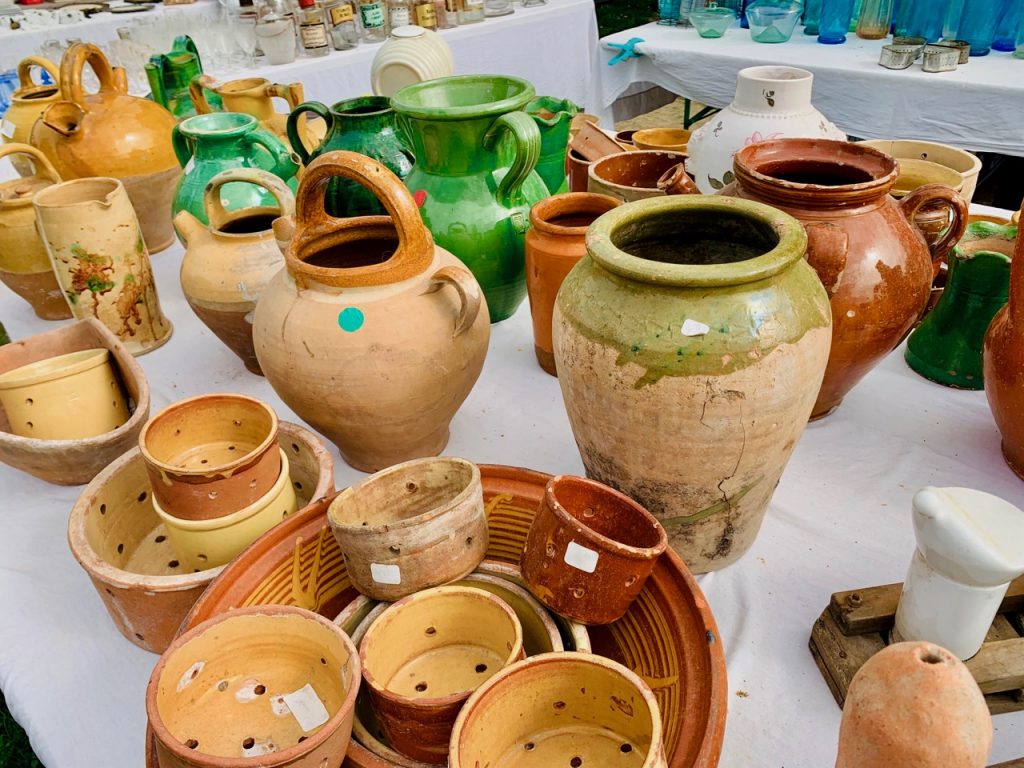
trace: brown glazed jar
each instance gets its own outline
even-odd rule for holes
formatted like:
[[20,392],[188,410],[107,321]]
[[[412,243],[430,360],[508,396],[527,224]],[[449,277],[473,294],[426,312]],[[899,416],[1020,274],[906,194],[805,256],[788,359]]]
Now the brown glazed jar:
[[[967,205],[956,192],[942,185],[923,185],[898,202],[888,195],[897,179],[898,167],[895,158],[860,144],[820,139],[778,139],[744,147],[734,155],[735,180],[722,194],[760,201],[784,211],[802,222],[808,236],[807,262],[815,269],[829,296],[833,316],[832,345],[826,372],[811,419],[823,417],[838,407],[847,392],[901,342],[925,310],[929,299],[934,263],[942,259],[962,235],[967,223]],[[924,206],[942,205],[952,210],[953,222],[946,234],[930,247],[913,221],[915,213]]]
[[552,315],[556,296],[565,276],[586,253],[584,238],[590,224],[604,213],[620,205],[620,201],[610,196],[583,192],[553,195],[536,203],[530,211],[531,228],[527,231],[525,239],[526,280],[534,331],[535,351],[540,366],[551,375],[556,375],[552,343]]
[[1009,301],[994,317],[987,330],[983,352],[983,373],[987,398],[995,420],[1001,434],[1003,455],[1011,469],[1024,480],[1024,262],[1024,239],[1018,233],[1011,266]]

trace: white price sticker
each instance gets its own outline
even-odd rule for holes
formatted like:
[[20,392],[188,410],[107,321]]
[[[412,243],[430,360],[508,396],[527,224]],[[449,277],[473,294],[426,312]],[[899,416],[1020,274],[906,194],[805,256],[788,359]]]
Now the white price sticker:
[[7,139],[13,138],[16,128],[16,126],[14,122],[8,120],[4,120],[0,129],[0,134]]
[[596,569],[599,556],[598,552],[582,546],[573,541],[569,542],[564,557],[564,562],[569,565],[579,570],[589,573],[593,573]]
[[704,323],[691,319],[687,319],[682,323],[681,332],[684,336],[697,336],[706,335],[710,330],[710,326]]
[[380,584],[393,585],[401,584],[401,579],[400,566],[393,564],[387,564],[371,563],[370,568],[373,581]]
[[303,688],[282,696],[290,711],[304,732],[308,732],[328,722],[329,714],[321,699],[317,694],[312,685],[307,683]]

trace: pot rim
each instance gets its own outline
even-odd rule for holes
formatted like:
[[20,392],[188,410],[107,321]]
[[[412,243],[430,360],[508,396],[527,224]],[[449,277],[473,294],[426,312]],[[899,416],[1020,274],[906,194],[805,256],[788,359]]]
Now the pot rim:
[[[160,410],[145,423],[139,435],[139,444],[143,457],[148,464],[165,474],[176,477],[212,477],[232,473],[236,470],[247,468],[258,461],[276,442],[280,424],[277,414],[270,405],[256,398],[236,393],[210,393],[184,399],[171,404]],[[198,402],[229,401],[242,401],[263,411],[270,416],[270,427],[267,434],[258,446],[231,461],[206,467],[200,473],[176,466],[154,456],[150,450],[147,441],[150,431],[158,421],[177,411],[183,410]]]
[[78,375],[110,362],[110,352],[107,348],[98,347],[63,354],[40,360],[0,373],[0,391],[7,391],[21,389]]
[[366,630],[360,643],[359,654],[362,670],[362,680],[373,690],[374,694],[410,709],[431,710],[451,705],[468,699],[475,689],[455,693],[440,697],[421,697],[413,698],[395,693],[376,680],[368,668],[365,658],[365,647],[372,638],[374,632],[379,633],[386,619],[399,613],[412,603],[449,597],[460,597],[464,599],[481,600],[499,609],[506,614],[514,631],[512,646],[495,676],[515,662],[523,651],[523,641],[522,628],[517,616],[510,606],[498,597],[479,588],[457,586],[439,586],[414,593],[388,606]]
[[[120,191],[127,194],[121,180],[115,177],[103,176],[96,176],[68,180],[45,187],[39,190],[32,199],[32,203],[36,208],[53,209],[67,209],[80,206],[98,205],[107,207],[111,206],[113,202],[112,198]],[[88,191],[90,186],[103,192],[64,201],[48,202],[50,197],[67,194],[74,195],[76,189],[80,187]]]
[[[532,227],[542,233],[556,236],[583,237],[590,226],[570,226],[554,223],[547,217],[580,214],[594,214],[595,220],[605,213],[621,205],[622,201],[609,195],[587,192],[569,192],[549,196],[537,202],[531,207],[529,216]],[[599,213],[593,209],[604,208]]]
[[35,105],[51,100],[58,100],[60,97],[60,88],[58,84],[35,84],[35,85],[19,87],[10,97],[11,104],[18,103],[23,103],[29,105]]
[[215,89],[211,89],[220,94],[224,93],[226,88],[229,96],[243,95],[262,96],[262,93],[252,94],[245,94],[246,91],[258,89],[270,84],[270,82],[267,78],[257,77],[242,77],[221,83]]
[[[459,457],[439,456],[415,459],[393,465],[370,475],[356,485],[350,486],[336,496],[327,509],[327,518],[332,528],[337,528],[352,536],[365,535],[378,535],[392,531],[400,531],[432,521],[448,513],[454,508],[466,502],[480,490],[482,483],[479,465]],[[470,479],[456,495],[417,515],[403,519],[372,525],[353,524],[339,518],[337,512],[346,500],[353,498],[356,493],[373,483],[386,482],[389,476],[396,474],[410,467],[426,465],[431,463],[443,463],[470,468]]]
[[[358,651],[347,634],[329,620],[311,611],[295,606],[264,605],[236,608],[213,617],[176,637],[160,657],[150,677],[146,692],[146,709],[150,726],[158,742],[183,761],[194,766],[197,762],[197,752],[187,747],[171,734],[161,717],[156,702],[158,686],[167,660],[187,643],[205,633],[216,625],[243,616],[263,615],[268,617],[293,616],[318,623],[340,638],[350,657],[346,666],[352,674],[349,687],[337,710],[317,732],[300,743],[261,759],[259,765],[269,768],[292,764],[296,759],[313,752],[330,738],[354,707],[361,677],[361,659]],[[201,763],[220,768],[255,768],[252,757],[225,757],[202,754]]]
[[[377,116],[393,112],[390,101],[387,97],[366,95],[341,100],[334,103],[329,107],[329,111],[336,117],[355,118]],[[355,113],[350,110],[359,106],[371,106],[378,107],[374,112],[366,111]]]
[[574,651],[566,651],[559,653],[547,653],[527,658],[504,667],[475,690],[463,706],[454,724],[449,744],[450,768],[463,768],[460,756],[460,744],[462,732],[480,700],[492,690],[528,668],[553,664],[563,666],[591,665],[618,675],[637,690],[646,705],[652,724],[651,744],[641,768],[654,768],[664,750],[661,716],[657,701],[649,686],[634,672],[620,663],[599,655]]
[[[425,119],[441,121],[453,121],[471,118],[497,117],[503,114],[523,109],[536,95],[534,86],[524,79],[507,75],[474,74],[444,77],[412,84],[402,88],[391,97],[391,106],[397,113],[413,119]],[[497,100],[468,105],[427,107],[405,102],[410,95],[452,84],[496,82],[519,86],[519,93]]]
[[[857,143],[859,143],[891,155],[899,160],[903,155],[896,152],[911,152],[913,145],[922,145],[929,146],[954,155],[964,160],[966,167],[963,171],[948,165],[965,178],[977,176],[982,167],[982,160],[975,154],[951,145],[929,141],[913,139],[869,139]],[[933,163],[943,164],[935,160],[928,160]],[[888,149],[882,147],[886,144],[890,145]]]
[[949,167],[933,161],[916,158],[896,158],[898,169],[897,181],[891,193],[895,197],[902,197],[914,190],[901,187],[900,180],[904,173],[917,174],[929,173],[939,177],[925,182],[927,184],[941,184],[960,192],[964,183],[963,174]]
[[[638,148],[634,150],[623,150],[586,163],[588,167],[588,177],[596,180],[608,188],[627,191],[634,191],[640,188],[611,181],[600,175],[603,165],[608,162],[624,158],[628,161],[655,154],[659,155],[672,156],[675,161],[673,165],[686,162],[688,155],[684,152],[668,148],[656,149],[642,149]],[[656,185],[648,189],[658,189]],[[576,161],[583,164],[584,159]],[[577,151],[570,149],[570,154]]]
[[[767,65],[758,65],[744,68],[738,71],[737,80],[743,79],[761,83],[803,83],[813,79],[813,73],[809,70],[799,67],[781,64],[769,64]],[[796,76],[787,77],[781,76],[783,72]]]
[[[214,112],[206,114],[198,114],[184,119],[178,125],[179,130],[186,135],[193,138],[230,137],[242,135],[258,125],[258,119],[251,115],[235,112]],[[230,120],[231,124],[224,127],[210,128],[195,127],[205,122],[211,122],[215,123],[219,121],[227,122]]]
[[[807,236],[802,225],[787,213],[762,203],[737,198],[714,195],[671,195],[640,200],[619,207],[605,214],[588,229],[586,244],[589,255],[599,266],[621,277],[650,284],[683,287],[718,287],[756,282],[774,276],[801,260],[806,250]],[[689,209],[745,216],[767,225],[779,236],[779,242],[770,250],[753,258],[725,264],[702,265],[665,263],[634,256],[618,248],[612,240],[618,229],[642,214],[680,213]]]

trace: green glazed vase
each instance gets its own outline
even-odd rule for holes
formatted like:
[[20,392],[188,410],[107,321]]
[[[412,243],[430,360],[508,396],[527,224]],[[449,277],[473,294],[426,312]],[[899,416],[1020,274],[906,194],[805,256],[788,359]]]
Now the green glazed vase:
[[[203,197],[206,184],[221,171],[245,167],[259,168],[274,174],[286,182],[294,192],[297,185],[295,175],[298,169],[298,160],[278,138],[260,127],[257,119],[251,115],[227,112],[195,115],[186,119],[173,128],[172,137],[175,153],[185,171],[177,186],[172,208],[172,217],[185,209],[204,224],[209,224]],[[221,198],[224,208],[231,211],[263,206],[277,207],[278,203],[271,193],[263,187],[246,182],[232,182],[221,187]]]
[[[287,133],[293,149],[301,158],[304,165],[326,152],[338,150],[354,151],[378,161],[404,181],[413,166],[413,157],[397,128],[397,119],[388,99],[383,97],[360,97],[339,102],[328,108],[322,103],[311,101],[300,104],[289,116],[287,122]],[[347,217],[388,214],[377,197],[365,187],[351,180],[338,177],[328,183],[325,195],[325,208],[328,214],[335,217]],[[322,117],[327,127],[325,136],[320,145],[311,150],[302,143],[299,132],[299,120],[306,111]]]
[[533,119],[522,110],[536,93],[527,81],[506,76],[475,75],[441,78],[407,86],[394,95],[391,102],[417,161],[405,181],[420,206],[421,216],[439,246],[453,253],[474,273],[486,296],[492,323],[512,316],[526,294],[524,244],[531,205],[549,195],[544,183],[534,170],[540,151],[540,133]]
[[[203,71],[200,55],[192,39],[187,34],[175,38],[171,51],[166,54],[154,54],[145,66],[145,70],[152,94],[153,100],[165,107],[179,120],[197,114],[189,94],[189,84],[193,78],[201,75]],[[217,102],[216,108],[220,109],[219,98],[213,95]]]
[[581,108],[569,100],[546,96],[541,96],[529,102],[524,110],[536,121],[541,137],[541,152],[536,169],[551,195],[568,191],[568,183],[566,171],[566,158],[570,124],[573,116],[581,112]]
[[964,236],[948,257],[949,273],[947,285],[934,309],[924,318],[908,339],[905,358],[911,369],[928,379],[945,386],[973,390],[983,390],[983,346],[986,332],[994,316],[1008,299],[1011,260],[1018,227],[987,222],[976,222],[968,226]]

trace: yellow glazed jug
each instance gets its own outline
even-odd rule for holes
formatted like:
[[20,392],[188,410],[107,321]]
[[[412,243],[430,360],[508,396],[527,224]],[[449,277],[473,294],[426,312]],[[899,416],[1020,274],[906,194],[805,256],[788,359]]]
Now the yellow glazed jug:
[[[154,102],[128,95],[124,69],[112,67],[100,49],[93,44],[77,43],[69,46],[62,59],[60,73],[60,90],[65,99],[49,104],[31,131],[31,143],[45,153],[64,180],[92,177],[115,177],[123,183],[139,221],[148,252],[157,252],[169,246],[175,238],[171,222],[171,203],[181,170],[172,146],[171,131],[176,122],[169,111]],[[87,63],[95,73],[101,85],[96,93],[86,93],[82,84],[83,69]]]
[[[12,95],[9,106],[0,125],[0,135],[4,143],[28,143],[33,125],[46,107],[60,98],[59,88],[56,84],[45,85],[37,84],[30,78],[33,66],[45,70],[50,76],[54,83],[59,82],[59,72],[55,64],[43,57],[30,56],[22,60],[17,67],[19,85]],[[14,157],[11,161],[14,168],[22,176],[33,176],[33,165],[23,157]]]

